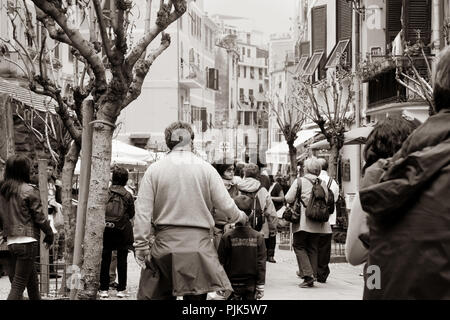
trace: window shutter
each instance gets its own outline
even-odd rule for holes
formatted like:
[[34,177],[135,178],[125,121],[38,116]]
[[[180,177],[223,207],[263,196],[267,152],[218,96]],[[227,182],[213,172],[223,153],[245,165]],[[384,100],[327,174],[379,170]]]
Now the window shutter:
[[407,28],[405,33],[406,41],[410,41],[412,45],[417,41],[418,37],[417,36],[416,30],[421,30],[421,38],[425,45],[429,44],[431,40],[431,0],[409,0],[405,2],[405,7],[404,12],[406,13],[406,17],[405,21]]
[[[404,10],[406,14],[405,20],[407,29],[405,33],[406,41],[409,41],[411,45],[417,42],[418,36],[415,30],[420,30],[420,38],[426,46],[430,44],[431,40],[431,0],[410,0],[405,2],[405,8]],[[428,69],[424,59],[420,58],[414,64],[423,78],[428,78]],[[426,54],[431,54],[431,49],[427,46],[424,50]]]
[[402,1],[404,0],[387,0],[386,7],[386,39],[388,44],[392,43],[400,31],[402,27],[401,23]]
[[214,88],[215,90],[219,90],[219,73],[218,69],[214,69]]
[[300,43],[300,57],[305,56],[310,56],[310,42],[304,42]]
[[352,13],[351,3],[344,0],[337,0],[337,42],[344,40],[350,40],[350,41],[345,52],[347,53],[347,63],[351,64],[351,60],[352,44],[351,42],[352,38],[352,17],[353,11]]
[[326,6],[320,6],[318,7],[312,7],[312,52],[323,50],[325,54],[323,55],[321,60],[319,64],[319,80],[326,76],[326,74],[324,67],[326,62],[327,52],[326,48],[327,36],[326,8]]
[[244,125],[250,125],[250,113],[251,112],[248,111],[244,112]]
[[202,128],[202,132],[208,131],[207,130],[208,126],[207,119],[207,112],[206,108],[202,108],[201,111],[201,118]]

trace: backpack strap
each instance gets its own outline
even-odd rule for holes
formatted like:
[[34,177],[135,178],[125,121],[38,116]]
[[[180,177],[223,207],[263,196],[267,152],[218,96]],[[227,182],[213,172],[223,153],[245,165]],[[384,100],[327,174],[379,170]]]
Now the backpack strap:
[[328,180],[327,188],[330,189],[333,179],[332,181],[332,177],[329,177],[329,182]]
[[302,193],[302,181],[300,176],[297,180],[297,188],[296,199],[300,201],[300,202],[305,208],[307,207],[302,199],[301,195]]

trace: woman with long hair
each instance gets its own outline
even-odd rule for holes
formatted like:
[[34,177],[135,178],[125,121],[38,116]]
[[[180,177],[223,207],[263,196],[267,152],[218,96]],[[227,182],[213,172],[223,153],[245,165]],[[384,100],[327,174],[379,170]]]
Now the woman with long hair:
[[[364,176],[361,182],[361,189],[377,183],[380,176],[384,170],[383,166],[387,163],[387,159],[392,157],[401,148],[403,143],[408,137],[418,126],[417,121],[411,121],[399,116],[389,116],[385,120],[378,122],[368,137],[364,149],[364,156],[365,164],[362,171]],[[367,261],[369,249],[369,227],[367,221],[368,214],[362,209],[359,194],[357,192],[352,206],[347,234],[345,253],[348,262],[353,265],[358,265]]]
[[0,227],[7,242],[8,248],[11,254],[9,262],[9,274],[11,281],[11,289],[7,300],[18,300],[22,298],[25,288],[27,288],[28,295],[30,300],[40,300],[40,296],[37,273],[35,265],[35,261],[38,254],[40,230],[46,234],[44,241],[48,247],[53,243],[53,233],[49,221],[43,213],[38,190],[30,184],[30,161],[27,157],[20,155],[15,155],[7,159],[4,175],[4,179],[0,184]]

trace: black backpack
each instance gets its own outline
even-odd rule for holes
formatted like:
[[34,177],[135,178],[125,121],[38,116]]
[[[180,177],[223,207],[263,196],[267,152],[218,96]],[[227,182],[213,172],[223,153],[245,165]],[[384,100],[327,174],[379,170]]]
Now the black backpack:
[[106,227],[120,230],[124,230],[127,220],[127,218],[125,213],[125,209],[124,196],[120,193],[110,190],[108,200],[106,207],[105,216]]
[[329,211],[327,197],[326,193],[324,189],[321,184],[321,180],[319,178],[312,180],[305,178],[313,184],[310,198],[307,207],[306,205],[305,216],[313,221],[323,223],[328,221],[329,217]]
[[250,192],[240,191],[240,194],[244,196],[249,197],[252,201],[253,202],[252,211],[250,215],[249,216],[249,221],[252,228],[257,231],[261,231],[263,225],[265,221],[265,217],[263,212],[261,206],[260,202],[257,196],[257,194],[262,187],[259,187],[257,191],[254,192]]
[[329,176],[329,181],[327,185],[328,192],[327,203],[328,210],[329,214],[330,215],[334,213],[335,206],[335,202],[334,195],[331,189],[330,188],[333,181],[334,180],[330,177]]

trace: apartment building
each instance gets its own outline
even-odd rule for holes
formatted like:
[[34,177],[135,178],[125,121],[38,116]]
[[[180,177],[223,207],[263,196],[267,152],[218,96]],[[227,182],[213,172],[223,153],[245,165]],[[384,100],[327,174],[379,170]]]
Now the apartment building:
[[[407,66],[407,59],[401,56],[402,49],[395,50],[393,46],[394,41],[399,39],[403,21],[404,30],[403,39],[406,43],[414,44],[420,38],[427,47],[425,51],[429,63],[431,64],[437,53],[445,46],[443,27],[444,17],[448,17],[449,2],[436,0],[413,0],[409,1],[399,0],[382,1],[378,0],[366,0],[361,2],[365,9],[366,19],[362,19],[361,32],[361,51],[363,59],[369,64],[379,64],[380,68],[376,69],[370,76],[364,78],[362,108],[368,122],[375,122],[384,118],[390,114],[405,114],[424,122],[428,116],[428,104],[413,92],[400,84],[396,79],[396,61]],[[428,80],[426,63],[422,56],[414,58],[414,63],[423,77]]]
[[215,21],[220,27],[221,39],[218,44],[219,49],[216,57],[221,82],[227,82],[216,94],[216,130],[219,143],[215,146],[217,153],[245,161],[265,163],[265,152],[267,148],[267,118],[267,104],[266,93],[268,89],[268,52],[262,45],[263,36],[261,32],[253,30],[249,31],[233,24],[242,18],[229,16],[215,15]]
[[[213,139],[213,128],[215,108],[215,95],[219,88],[219,74],[215,66],[215,39],[217,31],[216,24],[203,12],[203,1],[197,0],[191,0],[184,15],[170,26],[166,31],[171,37],[171,45],[157,59],[153,64],[144,82],[140,97],[123,111],[119,119],[122,124],[119,135],[124,139],[137,146],[147,147],[156,151],[164,151],[165,147],[163,134],[164,130],[170,123],[179,120],[191,123],[195,131],[195,148],[206,158],[206,149]],[[138,20],[133,36],[137,41],[144,33],[144,21]],[[152,15],[151,21],[154,22],[159,8],[159,2],[153,0],[151,9]],[[146,1],[140,1],[140,11],[144,12]],[[155,39],[152,44],[150,50],[159,45],[159,39]]]

